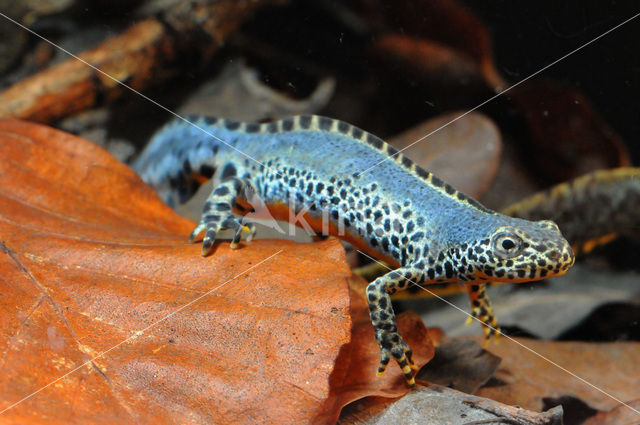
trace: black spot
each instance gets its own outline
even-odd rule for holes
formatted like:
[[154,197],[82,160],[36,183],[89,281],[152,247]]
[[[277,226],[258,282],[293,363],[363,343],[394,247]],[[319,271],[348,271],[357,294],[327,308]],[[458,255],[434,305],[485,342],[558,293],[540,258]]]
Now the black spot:
[[341,198],[346,200],[347,196],[347,192],[346,189],[342,188],[340,192],[340,196]]
[[451,186],[447,184],[444,187],[447,194],[452,195],[455,193],[455,189]]
[[283,120],[282,121],[282,125],[283,131],[291,131],[294,127],[294,120],[291,118],[287,118]]
[[312,116],[308,115],[303,115],[299,117],[298,116],[298,121],[301,128],[305,129],[309,129],[311,125],[312,120]]
[[399,240],[397,236],[395,235],[394,234],[391,238],[391,240],[392,244],[396,247],[399,247]]
[[260,128],[260,125],[255,123],[250,123],[245,126],[245,132],[250,133],[255,133],[259,132]]
[[428,269],[427,273],[429,277],[430,280],[433,280],[435,277],[435,273],[434,269],[430,268],[431,269]]
[[445,262],[445,270],[446,276],[447,278],[451,278],[453,275],[453,268],[450,262]]
[[518,272],[517,273],[518,277],[523,278],[524,278],[526,273],[525,270],[520,269],[516,271]]
[[296,183],[296,179],[295,178],[291,178],[289,181],[289,185],[290,187],[294,187]]
[[384,222],[384,229],[387,233],[388,232],[391,230],[390,219],[387,218]]
[[424,237],[424,233],[420,231],[418,232],[417,232],[411,236],[411,241],[416,242],[423,238]]
[[223,196],[229,194],[230,191],[229,191],[228,187],[224,186],[220,186],[222,187],[219,187],[215,190],[214,190],[213,194],[217,196]]
[[367,133],[366,142],[371,145],[378,149],[382,148],[384,143],[381,139],[371,134]]
[[278,126],[278,122],[274,122],[276,121],[269,123],[267,126],[267,131],[270,133],[277,133],[279,130]]
[[332,210],[331,214],[334,219],[337,220],[338,220],[339,216],[339,214],[338,210]]
[[408,157],[404,156],[403,156],[402,160],[402,164],[406,167],[409,168],[411,167],[413,163]]
[[201,165],[199,173],[203,176],[209,179],[213,176],[215,172],[215,168],[207,164],[202,164],[204,165]]
[[356,127],[352,127],[351,135],[356,139],[361,139],[363,135],[364,131]]
[[331,200],[332,203],[335,204],[339,204],[340,202],[340,198],[338,197],[332,197]]
[[309,196],[311,196],[313,192],[313,184],[311,183],[309,183],[306,190],[306,194]]
[[223,170],[221,176],[221,180],[225,180],[227,178],[232,177],[236,175],[237,171],[234,165],[230,163],[223,168]]
[[407,232],[411,232],[413,231],[415,226],[413,221],[409,221],[406,226],[406,230]]
[[389,241],[387,237],[384,237],[381,242],[384,250],[387,251],[389,250]]
[[218,211],[230,211],[231,209],[231,205],[227,203],[223,202],[220,202],[215,204],[215,210]]
[[398,154],[398,150],[393,147],[394,146],[388,145],[387,146],[386,151],[389,156],[394,156]]
[[351,126],[349,124],[342,121],[338,121],[337,128],[340,133],[347,134],[349,131]]
[[316,185],[316,193],[319,194],[321,193],[324,188],[324,184],[320,182]]
[[381,297],[378,303],[378,304],[380,308],[385,309],[387,308],[388,302],[387,304],[387,299],[385,297]]
[[438,187],[442,187],[446,184],[441,179],[434,175],[433,175],[431,179],[431,183],[435,186]]
[[218,118],[216,117],[210,117],[210,116],[204,118],[205,123],[212,126],[216,124],[218,122]]
[[420,177],[424,179],[428,179],[430,175],[431,174],[420,167],[416,167],[415,170],[416,174]]
[[231,120],[225,120],[224,123],[225,128],[229,130],[236,130],[240,127],[241,123],[239,121]]
[[330,118],[324,117],[318,117],[318,124],[320,129],[325,131],[329,131],[331,129],[333,122],[334,121]]
[[326,189],[328,195],[331,196],[333,195],[334,191],[334,187],[332,186],[328,186]]

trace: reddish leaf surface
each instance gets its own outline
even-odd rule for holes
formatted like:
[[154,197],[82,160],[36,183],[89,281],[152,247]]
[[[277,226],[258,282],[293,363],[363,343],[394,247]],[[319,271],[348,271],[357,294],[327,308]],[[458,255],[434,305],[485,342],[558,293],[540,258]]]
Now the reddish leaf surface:
[[[316,244],[299,244],[283,241],[256,241],[233,251],[223,242],[210,257],[202,258],[199,245],[185,242],[193,223],[176,215],[129,169],[92,144],[47,127],[15,121],[0,121],[0,304],[0,411],[55,380],[54,384],[0,414],[2,424],[117,423],[304,423],[326,410],[330,378],[340,348],[349,341],[350,322],[346,264],[342,247],[335,240]],[[90,362],[91,358],[112,347],[117,348]],[[199,297],[203,297],[181,311],[177,311]],[[77,368],[75,372],[62,379],[54,380]],[[141,330],[145,332],[118,346]]]
[[[490,351],[503,359],[494,377],[496,381],[493,385],[481,388],[476,395],[493,399],[511,405],[518,405],[528,409],[542,410],[542,398],[558,398],[568,395],[581,399],[585,403],[598,410],[610,410],[619,404],[612,398],[565,372],[558,367],[526,350],[511,341],[506,340],[488,347]],[[638,360],[640,353],[640,344],[635,342],[621,343],[600,343],[596,344],[577,342],[552,342],[523,339],[516,339],[523,344],[550,360],[565,368],[603,391],[622,401],[637,399],[640,386],[640,375],[638,371]]]
[[[370,396],[381,396],[389,399],[406,394],[409,390],[397,364],[392,361],[381,378],[376,376],[377,368],[380,359],[379,349],[374,339],[374,333],[364,292],[367,283],[362,277],[354,276],[350,279],[352,288],[351,295],[351,309],[353,328],[351,341],[343,347],[338,358],[337,364],[331,377],[331,395],[327,402],[327,406],[321,418],[323,422],[334,423],[337,418],[337,412],[348,403]],[[421,368],[434,356],[434,346],[432,339],[439,340],[442,336],[439,330],[427,330],[418,315],[409,311],[397,316],[398,329],[407,343],[412,347],[414,362]]]
[[627,403],[627,406],[621,405],[607,412],[601,412],[585,421],[583,425],[605,425],[636,424],[640,423],[640,415],[629,408],[629,406],[638,411],[640,411],[640,400],[636,399]]

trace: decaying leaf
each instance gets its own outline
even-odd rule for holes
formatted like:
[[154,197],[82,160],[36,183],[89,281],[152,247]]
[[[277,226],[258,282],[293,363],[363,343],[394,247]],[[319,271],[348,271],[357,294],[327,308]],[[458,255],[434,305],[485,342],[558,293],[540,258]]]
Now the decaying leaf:
[[418,386],[415,390],[400,398],[393,400],[376,397],[370,397],[353,404],[346,409],[339,423],[345,425],[424,424],[450,424],[455,425],[499,423],[549,425],[560,425],[562,421],[562,408],[558,407],[542,413],[530,411],[517,407],[505,405],[495,401],[463,393],[449,388],[437,385]]
[[502,146],[500,133],[497,127],[490,119],[479,113],[471,113],[460,118],[465,112],[459,111],[443,115],[416,126],[392,138],[389,142],[398,149],[406,149],[403,153],[424,168],[439,176],[462,192],[474,197],[480,197],[488,188],[497,172]]
[[[579,342],[549,342],[519,338],[518,341],[537,353],[558,364],[556,365],[530,352],[512,341],[505,341],[491,346],[490,351],[502,358],[502,362],[496,373],[492,384],[482,388],[475,394],[512,405],[518,405],[528,409],[538,410],[542,408],[542,399],[546,397],[558,398],[567,394],[580,399],[597,410],[609,410],[619,403],[602,392],[605,392],[620,400],[630,400],[637,398],[640,385],[640,374],[638,374],[638,356],[640,352],[640,344],[636,342],[602,343],[594,344]],[[560,369],[557,365],[563,367],[593,385],[590,385]]]
[[350,322],[346,264],[342,247],[335,240],[317,244],[298,244],[282,241],[256,241],[235,251],[222,242],[211,257],[202,258],[197,245],[185,241],[193,223],[174,214],[132,171],[89,142],[46,127],[15,121],[1,121],[0,126],[0,252],[0,345],[2,377],[0,384],[0,411],[53,381],[50,386],[1,414],[2,423],[186,423],[233,423],[301,423],[318,414],[329,394],[329,379],[340,347],[349,341]]
[[[336,412],[349,403],[370,396],[381,396],[387,398],[397,397],[406,394],[409,390],[397,364],[390,364],[382,376],[376,377],[377,367],[380,359],[378,346],[374,339],[374,331],[370,323],[368,307],[365,296],[360,290],[366,286],[366,282],[360,277],[355,276],[349,279],[352,287],[351,296],[351,310],[353,325],[351,341],[341,349],[337,364],[331,377],[331,396],[328,400],[328,404],[321,418],[328,423],[334,423],[337,418]],[[442,336],[438,330],[428,330],[417,315],[411,312],[406,312],[397,316],[398,329],[407,343],[413,348],[413,359],[417,366],[421,367],[433,357],[434,351],[433,340],[439,340]],[[331,408],[332,405],[340,408]]]

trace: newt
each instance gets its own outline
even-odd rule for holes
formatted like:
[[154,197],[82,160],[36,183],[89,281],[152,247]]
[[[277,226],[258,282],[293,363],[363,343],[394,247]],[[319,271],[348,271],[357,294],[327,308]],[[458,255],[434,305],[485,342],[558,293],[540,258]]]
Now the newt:
[[[244,231],[252,237],[255,228],[232,212],[248,213],[251,194],[259,196],[274,217],[282,220],[303,216],[315,232],[333,234],[392,266],[394,270],[373,280],[366,290],[371,319],[381,353],[378,374],[382,374],[392,358],[398,363],[409,385],[414,385],[414,366],[411,349],[398,332],[390,295],[414,285],[460,282],[466,286],[471,302],[471,314],[482,322],[486,340],[498,331],[497,322],[485,290],[488,281],[525,282],[564,274],[574,263],[573,251],[555,223],[549,220],[531,221],[511,217],[492,211],[419,166],[378,137],[343,121],[312,115],[303,115],[263,124],[247,123],[211,117],[187,117],[190,123],[180,120],[169,123],[154,136],[133,166],[144,181],[154,187],[166,203],[173,206],[189,199],[203,181],[216,176],[220,182],[205,202],[201,219],[189,237],[192,242],[203,232],[202,255],[210,254],[219,230],[230,229],[235,233],[230,246],[237,247]],[[362,173],[373,164],[379,165]]]
[[542,218],[551,218],[557,223],[576,253],[587,254],[596,247],[607,243],[622,235],[637,239],[638,229],[640,225],[640,168],[623,167],[609,170],[598,170],[540,192],[507,207],[501,212],[511,216],[532,220],[538,220]]

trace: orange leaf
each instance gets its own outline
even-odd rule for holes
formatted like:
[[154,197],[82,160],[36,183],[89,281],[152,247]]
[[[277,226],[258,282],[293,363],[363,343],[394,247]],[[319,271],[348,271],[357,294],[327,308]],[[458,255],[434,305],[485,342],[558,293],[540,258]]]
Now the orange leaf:
[[[341,245],[334,240],[313,244],[261,240],[232,251],[225,242],[218,245],[213,256],[201,258],[199,244],[187,244],[186,238],[194,223],[176,215],[130,170],[99,148],[78,138],[44,126],[15,121],[0,121],[0,380],[0,423],[40,424],[75,423],[303,423],[320,414],[329,396],[329,381],[339,349],[349,341],[348,270]],[[16,405],[20,400],[49,384],[46,388]]]
[[[323,412],[321,418],[325,423],[333,423],[337,418],[337,412],[348,403],[370,396],[380,396],[391,398],[402,396],[409,391],[404,378],[397,364],[392,361],[382,376],[376,377],[377,368],[380,358],[379,348],[374,338],[374,331],[369,318],[369,312],[365,297],[358,290],[366,286],[363,278],[354,275],[350,280],[352,285],[351,300],[351,311],[353,323],[352,340],[341,348],[336,367],[331,377],[331,395],[327,401],[327,407]],[[434,347],[429,335],[432,331],[426,328],[417,314],[410,312],[406,312],[397,316],[398,329],[407,343],[413,349],[413,359],[418,368],[423,366],[434,356]],[[434,330],[434,335],[439,338],[439,330]]]

